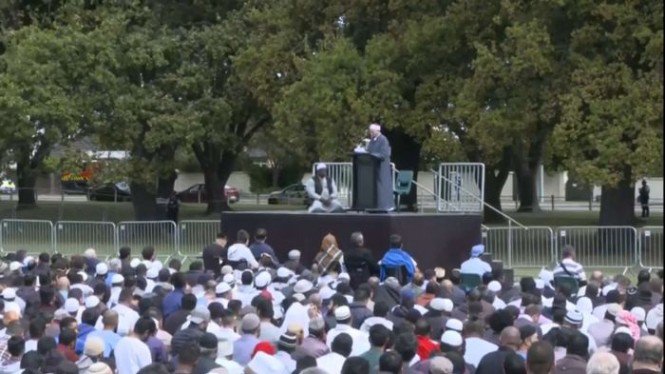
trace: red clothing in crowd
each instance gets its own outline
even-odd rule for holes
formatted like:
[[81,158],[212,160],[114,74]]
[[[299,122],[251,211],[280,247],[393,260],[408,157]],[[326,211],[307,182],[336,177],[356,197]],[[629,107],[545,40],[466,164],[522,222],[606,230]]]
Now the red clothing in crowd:
[[430,336],[417,336],[417,340],[418,344],[417,349],[417,353],[421,360],[425,360],[429,359],[432,352],[440,350],[440,344],[435,342],[428,337]]

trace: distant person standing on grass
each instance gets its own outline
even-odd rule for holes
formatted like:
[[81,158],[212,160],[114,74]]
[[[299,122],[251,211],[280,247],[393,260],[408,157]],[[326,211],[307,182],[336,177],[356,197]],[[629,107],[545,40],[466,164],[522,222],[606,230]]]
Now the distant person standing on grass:
[[642,182],[642,187],[639,188],[638,193],[639,193],[638,200],[640,203],[642,208],[642,212],[641,217],[645,217],[643,218],[649,217],[649,199],[650,189],[645,179],[643,179]]
[[179,206],[180,204],[178,197],[175,191],[172,191],[167,204],[167,219],[169,220],[177,223],[178,221]]

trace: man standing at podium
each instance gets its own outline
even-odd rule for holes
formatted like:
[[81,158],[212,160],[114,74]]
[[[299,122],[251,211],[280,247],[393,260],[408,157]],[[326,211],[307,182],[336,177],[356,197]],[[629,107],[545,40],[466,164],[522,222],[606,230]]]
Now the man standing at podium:
[[333,180],[327,176],[327,166],[323,163],[318,163],[316,167],[316,173],[311,179],[306,182],[305,187],[307,193],[312,200],[312,203],[308,210],[309,213],[324,213],[343,212],[344,210],[337,198],[337,188]]
[[383,210],[390,211],[394,210],[393,185],[393,177],[391,163],[391,148],[387,138],[381,132],[381,126],[377,124],[371,124],[369,127],[370,140],[366,148],[367,152],[381,159],[379,167],[377,182],[377,208]]

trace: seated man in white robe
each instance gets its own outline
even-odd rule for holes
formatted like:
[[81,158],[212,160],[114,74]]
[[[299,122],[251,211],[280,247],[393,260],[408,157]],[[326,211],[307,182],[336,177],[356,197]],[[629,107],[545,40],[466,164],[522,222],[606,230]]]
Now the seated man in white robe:
[[316,174],[309,180],[305,183],[305,188],[309,196],[313,201],[308,210],[309,213],[320,213],[343,212],[344,210],[338,199],[336,183],[327,176],[327,167],[323,162],[316,165]]

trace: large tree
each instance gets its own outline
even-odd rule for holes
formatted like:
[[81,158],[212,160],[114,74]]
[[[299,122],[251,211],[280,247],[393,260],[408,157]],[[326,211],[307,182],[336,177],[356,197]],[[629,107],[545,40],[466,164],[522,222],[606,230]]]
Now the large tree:
[[554,132],[554,146],[559,159],[572,174],[589,183],[602,185],[600,225],[629,225],[634,223],[634,181],[662,164],[663,150],[663,82],[662,78],[663,60],[663,3],[659,1],[633,2],[604,2],[584,1],[579,8],[583,15],[584,23],[573,33],[572,46],[576,67],[572,74],[570,91],[563,99],[563,114],[561,122]]

